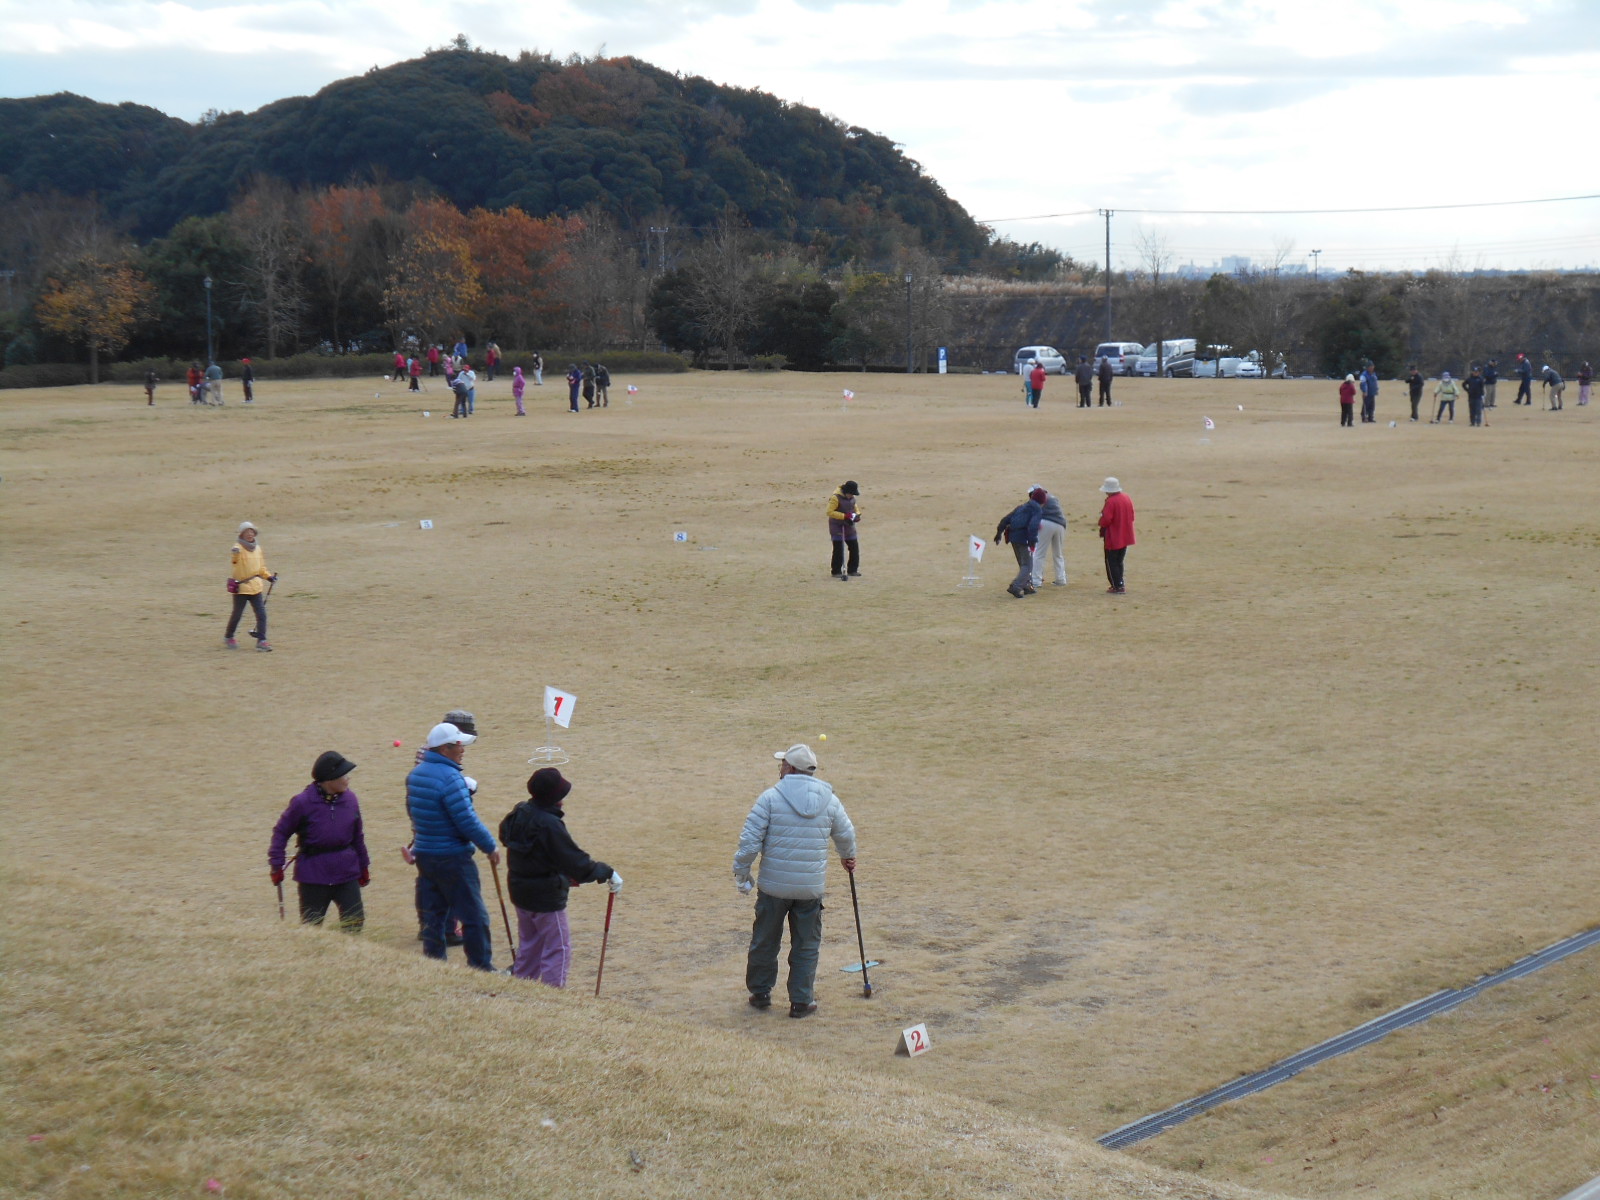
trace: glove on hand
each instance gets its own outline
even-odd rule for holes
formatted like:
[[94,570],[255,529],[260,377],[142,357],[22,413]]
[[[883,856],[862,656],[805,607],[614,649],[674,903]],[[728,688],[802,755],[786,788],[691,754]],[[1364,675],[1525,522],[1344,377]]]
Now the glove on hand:
[[275,885],[282,883],[285,877],[285,873],[283,869],[280,868],[271,870],[270,875],[271,882]]
[[608,882],[608,886],[611,894],[615,895],[622,891],[624,883],[623,878],[617,873],[614,870]]
[[472,777],[463,774],[463,780],[468,787],[469,793],[475,796],[478,786],[478,781]]
[[736,882],[737,889],[742,896],[748,896],[754,889],[754,882],[749,877]]
[[370,882],[370,873],[368,869],[363,869],[360,874],[358,880],[359,886],[365,888]]

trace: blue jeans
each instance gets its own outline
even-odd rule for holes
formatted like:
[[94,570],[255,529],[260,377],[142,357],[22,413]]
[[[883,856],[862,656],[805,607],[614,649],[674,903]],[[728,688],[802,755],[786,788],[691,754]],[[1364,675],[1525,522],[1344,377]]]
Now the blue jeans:
[[463,948],[470,966],[485,971],[493,970],[488,917],[481,895],[480,878],[473,855],[469,853],[452,855],[415,854],[418,873],[417,898],[422,921],[423,949],[425,956],[442,960],[446,958],[445,933],[447,919],[453,913],[463,926]]
[[808,1004],[814,1000],[814,983],[821,943],[823,903],[821,899],[791,899],[777,897],[758,891],[747,963],[746,987],[753,994],[770,994],[777,982],[778,972],[777,963],[785,921],[789,926],[790,940],[788,992],[791,1003]]

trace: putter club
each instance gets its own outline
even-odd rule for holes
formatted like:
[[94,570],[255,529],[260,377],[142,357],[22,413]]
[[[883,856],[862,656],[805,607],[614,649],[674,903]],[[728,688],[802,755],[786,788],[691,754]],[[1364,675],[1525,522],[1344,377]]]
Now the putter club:
[[598,997],[600,992],[610,928],[616,893],[612,892],[608,896],[602,943],[594,995]]
[[277,892],[278,910],[281,922],[286,920],[283,886],[280,880],[275,886]]
[[873,991],[868,972],[863,939],[857,890],[853,869],[847,872],[850,879],[851,893],[860,955],[863,980],[863,998],[872,998]]
[[493,875],[508,946],[508,954],[514,958],[516,953],[516,944],[512,937],[497,863],[490,859],[491,868]]

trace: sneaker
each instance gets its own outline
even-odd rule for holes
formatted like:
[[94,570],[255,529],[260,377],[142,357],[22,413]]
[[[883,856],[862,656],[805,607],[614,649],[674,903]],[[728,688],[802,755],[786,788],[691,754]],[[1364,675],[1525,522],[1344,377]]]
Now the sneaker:
[[238,645],[236,639],[233,637],[226,637],[224,640],[225,649],[234,650],[238,650]]
[[1126,590],[1125,586],[1112,586],[1107,589],[1107,594],[1125,594]]
[[1058,580],[1054,581],[1052,586],[1060,587],[1064,587],[1068,586],[1067,580]]
[[461,946],[463,943],[463,937],[460,931],[447,932],[445,939],[445,946]]
[[1037,588],[1033,586],[1026,586],[1022,589],[1025,595],[1031,595],[1036,594]]
[[270,643],[264,640],[257,641],[256,650],[260,652],[271,652],[273,648]]
[[1007,587],[1006,591],[1014,597],[1017,598],[1022,598],[1026,593],[1013,584]]
[[862,574],[858,571],[850,571],[847,575],[851,578],[860,578]]
[[798,1019],[808,1016],[816,1012],[818,1008],[817,1002],[803,1003],[795,1002],[790,1005],[789,1017]]
[[751,1007],[764,1010],[770,1008],[771,1004],[771,998],[770,993],[752,993],[749,997],[748,1002]]

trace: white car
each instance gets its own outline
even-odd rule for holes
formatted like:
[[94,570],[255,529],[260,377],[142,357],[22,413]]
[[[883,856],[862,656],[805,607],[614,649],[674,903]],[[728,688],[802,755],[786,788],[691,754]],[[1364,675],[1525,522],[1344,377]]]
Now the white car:
[[1029,374],[1036,360],[1050,374],[1064,375],[1068,373],[1067,359],[1056,348],[1045,345],[1023,346],[1017,350],[1014,359],[1014,372],[1019,375]]
[[1262,378],[1263,374],[1261,367],[1258,361],[1251,357],[1240,360],[1234,373],[1239,378],[1248,378],[1257,379]]

